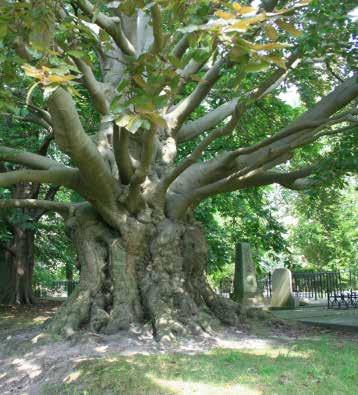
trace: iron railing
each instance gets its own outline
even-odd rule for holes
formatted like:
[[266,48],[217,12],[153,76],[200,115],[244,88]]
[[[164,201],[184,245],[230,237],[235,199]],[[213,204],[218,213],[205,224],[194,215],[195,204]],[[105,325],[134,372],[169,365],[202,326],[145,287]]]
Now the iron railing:
[[[295,296],[300,299],[324,299],[328,297],[328,295],[345,291],[358,291],[358,272],[346,270],[340,270],[342,271],[322,272],[292,272],[292,286]],[[272,273],[268,272],[267,274],[258,277],[257,282],[258,288],[265,298],[270,298],[272,294]]]
[[358,308],[358,292],[351,290],[352,291],[344,292],[338,292],[328,293],[327,299],[328,303],[328,309],[339,309]]
[[342,290],[342,285],[341,276],[340,272],[292,272],[292,288],[295,295],[299,298],[315,299],[324,298],[329,294],[327,293],[336,292]]

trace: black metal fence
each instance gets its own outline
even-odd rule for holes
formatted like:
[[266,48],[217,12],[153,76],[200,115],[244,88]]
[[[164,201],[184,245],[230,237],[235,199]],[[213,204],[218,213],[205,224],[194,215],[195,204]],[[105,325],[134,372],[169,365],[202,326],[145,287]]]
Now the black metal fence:
[[[315,299],[313,300],[324,299],[330,297],[335,306],[340,305],[334,300],[339,300],[338,295],[345,300],[353,299],[353,302],[347,302],[352,306],[356,304],[355,299],[354,292],[358,293],[358,271],[350,270],[340,270],[342,271],[322,272],[292,272],[292,287],[296,297],[300,299]],[[260,277],[260,275],[257,280],[258,287],[262,294],[267,298],[271,298],[272,292],[272,273],[270,272]],[[345,303],[341,303],[342,307]]]
[[292,272],[292,288],[297,298],[315,299],[315,300],[327,297],[328,293],[337,292],[342,289],[342,284],[340,272]]
[[352,291],[344,292],[338,292],[328,293],[327,302],[328,300],[328,308],[331,309],[339,309],[358,308],[358,292],[351,290]]

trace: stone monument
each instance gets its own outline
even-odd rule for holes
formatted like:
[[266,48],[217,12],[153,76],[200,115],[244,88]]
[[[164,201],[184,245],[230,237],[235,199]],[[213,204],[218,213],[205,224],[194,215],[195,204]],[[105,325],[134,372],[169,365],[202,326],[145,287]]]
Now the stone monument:
[[290,270],[285,268],[278,268],[273,271],[272,277],[272,289],[271,308],[293,309],[298,306],[298,300],[294,296],[292,289],[292,275]]
[[254,262],[253,262],[250,244],[246,242],[239,242],[236,246],[235,262],[234,285],[233,299],[244,305],[250,306],[254,307],[263,303],[263,297],[258,291],[256,276],[256,270]]

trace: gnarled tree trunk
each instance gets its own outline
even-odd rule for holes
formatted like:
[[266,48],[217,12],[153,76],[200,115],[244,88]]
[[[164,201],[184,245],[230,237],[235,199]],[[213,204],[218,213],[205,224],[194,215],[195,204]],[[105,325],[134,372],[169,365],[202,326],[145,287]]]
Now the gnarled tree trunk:
[[32,278],[34,263],[34,230],[30,229],[25,229],[17,226],[13,226],[14,233],[14,237],[9,249],[5,254],[4,261],[0,266],[0,304],[31,304],[35,302],[35,299],[32,292]]
[[76,216],[70,220],[68,224],[80,258],[81,268],[81,278],[79,284],[69,299],[49,325],[50,330],[69,336],[79,329],[86,327],[96,332],[112,333],[119,330],[126,330],[133,326],[145,324],[150,326],[154,336],[159,339],[205,331],[218,324],[217,318],[226,323],[238,324],[239,305],[229,300],[224,300],[215,295],[206,282],[204,275],[207,259],[207,243],[198,224],[185,224],[166,219],[156,222],[142,223],[130,216],[126,219],[128,225],[126,234],[120,235],[103,222],[93,209],[87,207],[76,212]]

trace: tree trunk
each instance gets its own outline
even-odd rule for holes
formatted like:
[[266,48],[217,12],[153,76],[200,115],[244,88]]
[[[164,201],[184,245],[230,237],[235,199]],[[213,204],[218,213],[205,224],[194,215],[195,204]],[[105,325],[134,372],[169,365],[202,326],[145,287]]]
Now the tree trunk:
[[13,255],[8,252],[5,253],[5,258],[3,263],[0,267],[0,304],[31,304],[35,302],[35,299],[32,292],[32,279],[34,264],[34,231],[31,229],[24,229],[14,225],[14,237],[9,249],[13,250]]
[[81,275],[79,284],[70,297],[49,324],[49,330],[69,336],[79,329],[86,327],[96,332],[111,333],[144,324],[150,328],[154,336],[159,339],[170,339],[174,336],[207,331],[219,322],[217,318],[226,323],[233,325],[238,323],[239,306],[232,301],[220,298],[210,289],[205,280],[204,272],[207,260],[207,245],[200,227],[195,224],[176,223],[168,219],[147,223],[140,222],[129,215],[127,219],[127,233],[120,235],[107,226],[90,207],[76,211],[76,216],[68,222],[81,264]]

